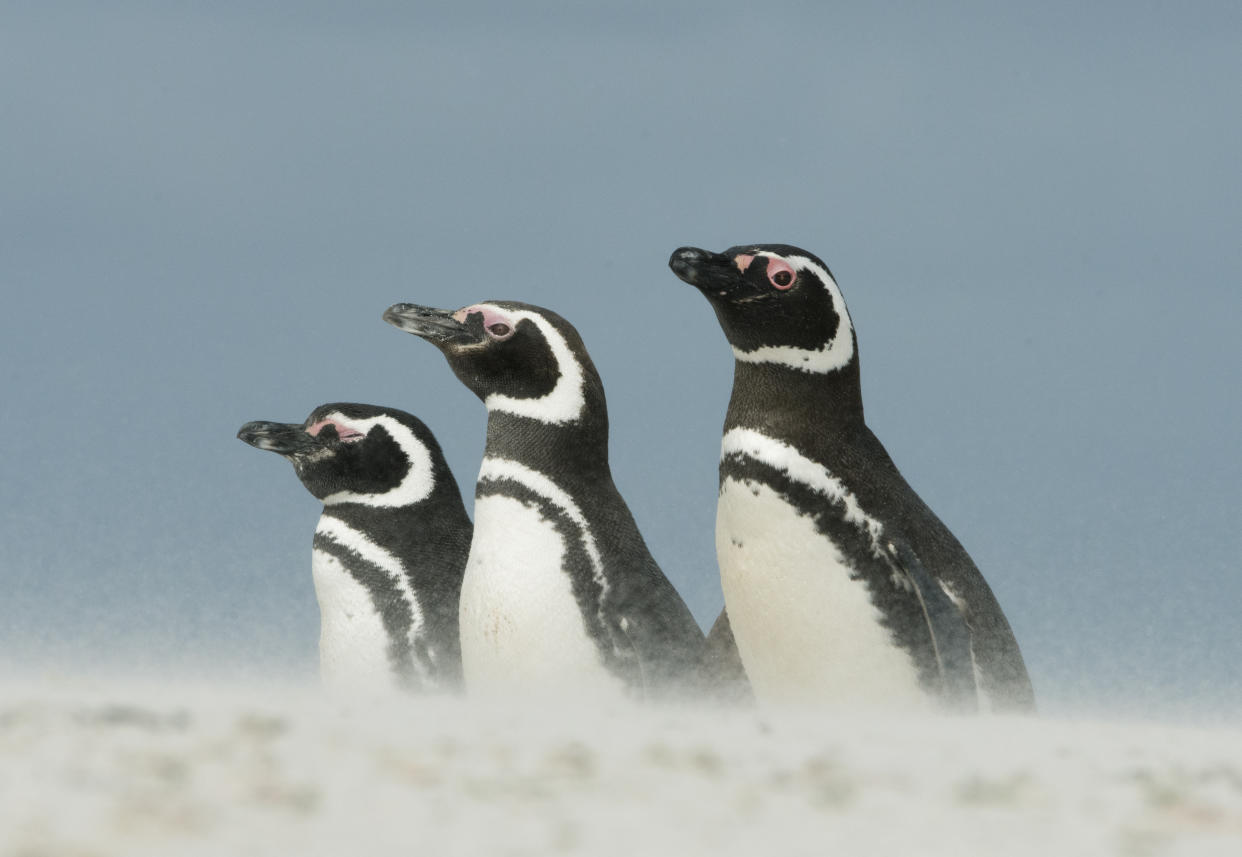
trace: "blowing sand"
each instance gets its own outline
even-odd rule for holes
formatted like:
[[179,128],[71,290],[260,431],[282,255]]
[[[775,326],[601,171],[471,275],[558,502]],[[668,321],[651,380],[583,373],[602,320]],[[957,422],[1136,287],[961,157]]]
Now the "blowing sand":
[[398,698],[343,700],[309,689],[228,685],[166,686],[112,681],[68,686],[11,682],[0,686],[0,854],[7,856],[172,855],[757,855],[1230,855],[1242,855],[1242,731],[1021,719],[921,719],[685,708],[608,710]]

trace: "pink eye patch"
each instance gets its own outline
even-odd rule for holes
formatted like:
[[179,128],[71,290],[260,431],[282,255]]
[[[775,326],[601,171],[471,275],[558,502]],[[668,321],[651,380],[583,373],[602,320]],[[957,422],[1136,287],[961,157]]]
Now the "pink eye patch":
[[483,324],[486,329],[496,323],[501,323],[510,327],[514,326],[509,317],[487,305],[473,305],[461,309],[453,313],[453,318],[459,322],[464,323],[469,316],[477,313],[483,315]]
[[365,434],[337,421],[330,419],[326,419],[317,422],[310,426],[306,429],[307,433],[316,438],[324,428],[330,425],[334,427],[339,440],[343,441],[360,439],[366,436]]
[[745,273],[745,272],[754,259],[754,255],[746,254],[740,254],[735,257],[735,263],[741,273]]
[[494,308],[484,304],[478,304],[463,308],[453,313],[453,318],[460,322],[464,323],[470,315],[482,314],[483,326],[495,339],[506,339],[516,326],[510,317]]

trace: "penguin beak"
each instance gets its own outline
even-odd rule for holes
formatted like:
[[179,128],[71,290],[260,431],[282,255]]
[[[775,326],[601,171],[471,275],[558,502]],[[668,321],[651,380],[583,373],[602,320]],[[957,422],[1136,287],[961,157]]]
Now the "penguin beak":
[[438,309],[407,303],[400,303],[390,306],[383,314],[384,321],[404,331],[420,337],[438,346],[463,341],[475,342],[481,338],[468,324],[454,317],[454,311]]
[[744,296],[750,289],[734,259],[724,254],[719,254],[693,247],[681,247],[670,256],[669,267],[683,281],[696,287],[712,300],[719,298],[731,299]]
[[316,438],[306,432],[303,424],[291,424],[262,421],[251,421],[242,426],[236,435],[240,440],[258,449],[275,452],[285,456],[306,452],[323,446]]

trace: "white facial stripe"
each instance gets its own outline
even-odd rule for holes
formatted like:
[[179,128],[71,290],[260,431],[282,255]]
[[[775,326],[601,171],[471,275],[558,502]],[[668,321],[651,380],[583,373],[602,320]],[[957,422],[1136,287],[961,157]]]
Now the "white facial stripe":
[[551,323],[538,314],[523,310],[509,310],[484,304],[479,306],[491,309],[510,318],[513,329],[522,320],[528,320],[537,326],[543,334],[556,361],[559,377],[552,391],[538,398],[517,398],[494,393],[486,397],[485,404],[489,411],[499,411],[552,424],[562,424],[576,420],[581,416],[585,404],[583,371],[564,338]]
[[[408,638],[412,645],[424,632],[425,619],[417,597],[411,586],[400,561],[392,554],[369,539],[363,534],[330,515],[321,515],[316,533],[355,553],[364,560],[379,568],[386,574],[394,589],[408,606],[411,614],[411,622]],[[413,663],[425,680],[424,667],[416,657]]]
[[570,495],[544,474],[512,460],[488,457],[483,460],[478,481],[508,479],[518,482],[540,496],[556,505],[580,530],[584,547],[592,564],[594,578],[605,594],[609,588],[603,573],[602,559],[585,517]]
[[781,257],[768,251],[757,255],[775,258],[783,258],[797,270],[811,272],[817,276],[828,292],[840,320],[835,336],[819,349],[805,349],[788,346],[764,346],[748,351],[733,347],[733,353],[738,361],[750,363],[774,363],[811,373],[823,374],[840,369],[849,364],[854,355],[852,324],[842,295],[835,281],[825,269],[808,258],[800,256]]
[[747,456],[784,472],[790,479],[807,487],[835,502],[841,502],[845,508],[845,520],[865,529],[870,537],[874,554],[878,557],[887,557],[881,542],[883,525],[864,511],[851,491],[822,465],[804,456],[793,447],[752,429],[734,428],[725,434],[722,440],[722,458],[732,454]]
[[386,492],[371,494],[362,494],[349,491],[336,492],[322,499],[325,505],[344,503],[356,503],[373,507],[390,508],[412,505],[430,496],[433,488],[432,462],[430,452],[413,434],[407,427],[391,417],[383,416],[360,420],[348,418],[337,412],[327,416],[366,433],[376,426],[382,426],[395,441],[405,454],[410,464],[409,470],[398,485]]

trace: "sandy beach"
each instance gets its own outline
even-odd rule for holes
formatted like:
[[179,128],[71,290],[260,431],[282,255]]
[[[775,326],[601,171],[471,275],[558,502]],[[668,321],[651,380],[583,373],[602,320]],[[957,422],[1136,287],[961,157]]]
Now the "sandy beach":
[[164,685],[115,680],[57,683],[5,682],[0,700],[0,854],[27,857],[107,855],[394,854],[614,855],[889,854],[928,855],[1231,855],[1242,853],[1242,730],[1042,719],[923,719],[681,707],[613,709],[408,698],[341,699],[312,688],[233,684]]

